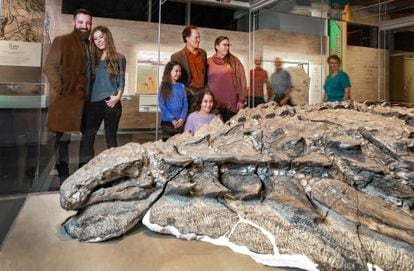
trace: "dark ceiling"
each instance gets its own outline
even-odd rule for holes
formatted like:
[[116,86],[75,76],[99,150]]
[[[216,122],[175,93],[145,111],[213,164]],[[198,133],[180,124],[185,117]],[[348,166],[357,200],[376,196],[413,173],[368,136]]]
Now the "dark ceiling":
[[[239,10],[244,10],[244,14],[248,9],[252,10],[257,7],[261,10],[270,10],[278,12],[284,12],[310,16],[318,16],[316,11],[325,9],[327,2],[330,5],[328,10],[336,11],[329,13],[329,18],[341,19],[345,4],[349,3],[349,21],[362,24],[377,25],[384,21],[404,18],[414,15],[414,0],[249,0],[190,0],[168,0],[163,4],[162,17],[168,18],[172,17],[170,21],[178,20],[179,25],[185,23],[185,10],[181,7],[190,2],[192,5],[192,14],[199,7],[205,11],[195,15],[195,20],[201,16],[201,22],[218,20],[217,15],[214,11],[220,9],[225,11],[227,8],[230,18]],[[63,0],[63,9],[64,13],[70,13],[78,7],[85,7],[91,10],[94,15],[102,17],[119,18],[133,20],[144,20],[158,21],[158,8],[159,0],[154,0],[150,1],[146,0],[137,1],[125,0],[121,1],[105,0]],[[152,14],[147,13],[150,10]],[[221,20],[218,25],[222,24]]]

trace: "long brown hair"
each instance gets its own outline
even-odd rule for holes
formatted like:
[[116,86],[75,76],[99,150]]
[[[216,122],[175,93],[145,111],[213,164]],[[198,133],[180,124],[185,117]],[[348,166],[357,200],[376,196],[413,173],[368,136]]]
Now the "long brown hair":
[[101,31],[104,37],[106,45],[105,52],[106,50],[106,66],[107,72],[111,75],[119,75],[120,69],[118,60],[119,56],[117,51],[115,45],[112,35],[109,29],[105,26],[97,26],[92,30],[91,37],[91,56],[92,66],[94,70],[95,70],[99,63],[104,50],[101,50],[95,45],[94,40],[94,35],[97,31]]
[[213,106],[210,112],[211,113],[215,114],[217,113],[216,106],[216,102],[214,94],[212,93],[208,87],[207,87],[201,91],[198,95],[196,102],[192,105],[191,112],[198,111],[202,110],[201,109],[201,106],[204,96],[207,95],[211,96],[213,101]]
[[171,74],[172,69],[177,65],[181,67],[177,62],[171,61],[166,64],[163,74],[160,90],[160,93],[165,102],[166,101],[167,101],[171,95],[172,91]]
[[[229,48],[228,54],[223,58],[223,59],[227,65],[229,65],[234,72],[233,56],[234,57],[231,53]],[[217,54],[217,51],[216,46],[220,44],[223,40],[225,40],[229,41],[229,38],[225,36],[220,36],[216,38],[214,44],[214,48]]]

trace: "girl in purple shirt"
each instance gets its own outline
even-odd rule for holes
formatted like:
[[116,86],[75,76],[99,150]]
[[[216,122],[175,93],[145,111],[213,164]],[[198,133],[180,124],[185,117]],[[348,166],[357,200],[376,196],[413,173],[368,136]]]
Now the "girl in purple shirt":
[[214,119],[216,115],[214,114],[215,110],[214,108],[215,106],[214,96],[212,92],[208,89],[204,89],[198,96],[198,100],[196,102],[193,107],[194,112],[189,115],[186,121],[185,127],[185,131],[190,131],[194,135],[198,128],[205,124],[209,123]]

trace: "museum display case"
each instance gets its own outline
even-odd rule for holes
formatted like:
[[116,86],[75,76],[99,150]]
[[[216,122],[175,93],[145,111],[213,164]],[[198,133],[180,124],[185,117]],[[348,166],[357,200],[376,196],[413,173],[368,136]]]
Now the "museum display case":
[[[201,35],[200,47],[207,51],[207,57],[214,55],[214,39],[221,35],[229,37],[231,45],[230,51],[239,58],[243,65],[248,83],[251,79],[249,71],[254,68],[254,58],[259,55],[262,59],[262,66],[270,76],[275,71],[274,61],[277,56],[283,60],[283,67],[292,74],[294,85],[293,99],[299,104],[314,104],[322,101],[324,81],[329,71],[326,59],[332,53],[338,54],[342,59],[342,69],[350,75],[352,87],[352,98],[358,101],[371,100],[402,102],[408,103],[413,102],[412,86],[412,45],[406,43],[412,33],[412,5],[404,1],[359,0],[355,1],[324,0],[306,1],[249,1],[235,0],[227,1],[199,0],[189,1],[169,0],[158,1],[152,0],[135,3],[100,3],[77,1],[32,0],[28,6],[16,1],[0,1],[2,7],[0,41],[0,111],[3,127],[1,134],[0,194],[4,195],[58,189],[53,158],[53,134],[46,130],[45,123],[47,115],[49,92],[48,82],[42,73],[42,65],[54,37],[72,31],[72,12],[82,5],[94,13],[93,26],[107,25],[113,33],[118,51],[126,55],[127,63],[125,94],[122,99],[123,109],[118,135],[120,145],[130,141],[143,142],[158,140],[163,137],[160,127],[160,113],[157,104],[157,92],[165,65],[170,59],[171,54],[185,47],[181,35],[184,25],[192,24],[197,25]],[[77,169],[80,133],[73,132],[70,155],[71,172]],[[96,145],[97,153],[105,149],[103,129],[98,134]],[[246,95],[254,96],[254,92],[249,88]],[[264,88],[267,98],[273,95]]]

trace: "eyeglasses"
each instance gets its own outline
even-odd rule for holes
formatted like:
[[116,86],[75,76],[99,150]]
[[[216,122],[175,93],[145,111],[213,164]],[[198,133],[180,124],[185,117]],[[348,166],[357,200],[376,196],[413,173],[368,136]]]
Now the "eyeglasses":
[[223,43],[219,45],[222,45],[220,46],[229,47],[233,45],[227,43]]

